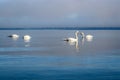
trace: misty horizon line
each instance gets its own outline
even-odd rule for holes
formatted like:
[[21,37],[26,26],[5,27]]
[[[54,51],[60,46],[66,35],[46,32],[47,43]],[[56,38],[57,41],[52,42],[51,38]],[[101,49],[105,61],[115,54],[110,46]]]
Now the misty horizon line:
[[12,28],[7,27],[3,28],[5,27],[1,27],[0,30],[49,30],[47,29],[52,30],[120,30],[120,27],[10,27]]

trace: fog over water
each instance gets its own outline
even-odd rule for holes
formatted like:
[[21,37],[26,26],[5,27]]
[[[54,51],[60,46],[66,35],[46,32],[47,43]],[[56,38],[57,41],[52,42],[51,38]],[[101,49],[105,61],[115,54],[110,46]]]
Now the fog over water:
[[120,4],[119,6],[120,2],[119,0],[80,0],[0,0],[0,27],[49,27],[62,27],[76,26],[83,27],[93,27],[91,26],[98,27],[103,26],[107,27],[111,26],[115,26],[119,27],[120,25],[120,9],[119,11]]

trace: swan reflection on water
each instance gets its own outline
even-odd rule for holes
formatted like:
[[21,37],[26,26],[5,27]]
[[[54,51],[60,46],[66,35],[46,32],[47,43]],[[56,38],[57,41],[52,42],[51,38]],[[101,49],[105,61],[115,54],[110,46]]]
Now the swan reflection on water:
[[24,40],[25,44],[25,47],[30,47],[30,40]]
[[74,42],[67,42],[70,44],[68,45],[75,46],[76,49],[79,49],[78,42],[78,41]]
[[82,47],[84,44],[84,40],[86,39],[83,38],[79,40],[81,41],[80,42],[78,41],[73,42],[69,41],[65,41],[71,46],[75,46],[76,50],[79,50],[81,45]]
[[31,37],[30,35],[25,35],[24,34],[23,39],[25,43],[25,47],[30,47],[30,43]]

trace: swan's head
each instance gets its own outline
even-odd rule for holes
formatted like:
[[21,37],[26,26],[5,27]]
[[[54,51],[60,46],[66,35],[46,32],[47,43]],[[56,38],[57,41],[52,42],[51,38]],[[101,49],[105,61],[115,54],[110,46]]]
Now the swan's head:
[[76,31],[75,34],[77,35],[79,32],[80,31]]

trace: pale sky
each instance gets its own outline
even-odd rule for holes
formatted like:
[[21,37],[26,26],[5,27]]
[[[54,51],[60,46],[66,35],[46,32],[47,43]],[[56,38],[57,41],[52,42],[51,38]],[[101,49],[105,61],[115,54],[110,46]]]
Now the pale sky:
[[112,27],[116,26],[119,27],[120,25],[120,0],[0,0],[0,27],[61,27],[71,27],[75,26],[86,27],[108,27]]

